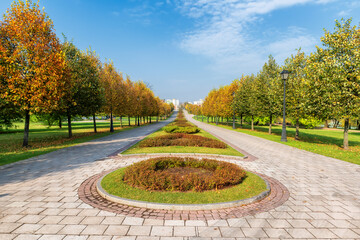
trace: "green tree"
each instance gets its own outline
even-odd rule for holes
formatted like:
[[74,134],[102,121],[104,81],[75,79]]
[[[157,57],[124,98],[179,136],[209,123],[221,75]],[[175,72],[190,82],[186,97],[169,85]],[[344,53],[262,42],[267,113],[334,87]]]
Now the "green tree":
[[247,75],[241,77],[239,85],[239,88],[235,95],[234,100],[233,102],[236,113],[241,116],[246,115],[251,117],[251,129],[254,130],[254,118],[258,113],[258,101],[255,88],[255,79],[254,75],[248,76]]
[[300,118],[308,118],[307,111],[308,89],[305,83],[306,76],[305,71],[307,57],[300,49],[295,56],[293,55],[285,60],[285,64],[284,68],[288,70],[290,74],[286,84],[287,88],[286,96],[287,112],[287,116],[295,120],[296,130],[295,139],[299,141],[299,124]]
[[65,54],[68,73],[71,83],[67,89],[67,93],[63,101],[63,108],[66,113],[68,120],[68,127],[69,137],[72,137],[71,117],[75,115],[86,116],[93,116],[94,120],[94,131],[96,131],[95,113],[99,111],[104,101],[104,96],[103,89],[100,83],[100,62],[94,52],[89,51],[85,52],[81,52],[73,43],[66,40],[63,44],[63,50]]
[[282,90],[281,92],[282,83],[280,77],[280,69],[274,58],[270,55],[267,64],[266,62],[257,77],[256,86],[256,94],[258,101],[257,106],[259,107],[258,110],[259,115],[265,117],[269,117],[269,134],[273,133],[272,132],[272,127],[273,117],[281,116],[282,104]]
[[235,95],[233,100],[232,103],[232,107],[234,110],[236,115],[239,116],[240,116],[240,127],[242,127],[243,121],[243,116],[247,115],[248,113],[248,101],[247,103],[248,96],[246,92],[247,82],[245,79],[245,78],[244,74],[239,81],[239,86],[237,90],[235,91]]
[[[315,114],[318,115],[330,114],[339,118],[344,119],[344,134],[343,145],[344,149],[348,149],[348,131],[350,118],[357,118],[360,114],[360,31],[359,26],[351,26],[351,19],[336,22],[334,32],[325,31],[325,35],[321,39],[324,48],[317,47],[316,53],[312,54],[308,62],[307,73],[310,96],[309,97],[312,101],[312,108],[316,110]],[[325,108],[324,112],[320,111]]]
[[12,126],[14,121],[20,120],[23,115],[20,111],[19,108],[12,103],[4,99],[0,98],[0,130],[5,127],[7,128]]

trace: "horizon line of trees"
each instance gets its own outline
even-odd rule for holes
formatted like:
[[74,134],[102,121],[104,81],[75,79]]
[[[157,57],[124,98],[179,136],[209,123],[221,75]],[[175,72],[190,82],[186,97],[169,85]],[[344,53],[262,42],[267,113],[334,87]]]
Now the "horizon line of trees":
[[286,69],[291,73],[286,81],[286,117],[292,121],[296,127],[295,140],[300,139],[299,122],[315,122],[324,121],[327,128],[328,121],[332,120],[338,124],[341,119],[344,123],[344,131],[343,148],[347,150],[349,146],[348,141],[348,131],[352,120],[360,130],[360,26],[351,26],[352,19],[343,20],[335,22],[334,32],[330,32],[324,29],[325,35],[321,37],[322,47],[316,46],[316,51],[307,56],[300,48],[296,55],[292,55],[286,59],[283,66],[279,66],[271,55],[260,71],[255,75],[243,75],[240,79],[236,79],[229,85],[211,90],[207,96],[202,106],[187,104],[186,108],[190,113],[207,116],[217,123],[220,118],[232,118],[234,114],[239,117],[242,125],[243,117],[250,118],[252,131],[254,128],[254,119],[262,118],[269,126],[270,135],[273,121],[282,115],[283,106],[283,81],[280,76],[281,69]]
[[25,120],[23,146],[28,147],[30,116],[34,114],[44,119],[58,119],[60,129],[62,119],[66,116],[68,123],[68,136],[72,137],[71,119],[75,116],[93,116],[94,132],[97,132],[95,114],[100,113],[110,115],[110,132],[114,132],[113,116],[119,116],[121,125],[123,127],[123,117],[128,117],[128,125],[130,125],[130,117],[135,117],[138,126],[144,122],[151,122],[151,116],[166,117],[170,115],[174,107],[155,96],[152,90],[142,81],[131,81],[129,76],[123,77],[122,73],[117,71],[112,61],[101,62],[98,55],[90,49],[82,51],[64,37],[64,41],[61,43],[55,33],[53,23],[44,10],[40,10],[38,3],[34,3],[30,0],[24,1],[14,1],[0,22],[0,131],[3,126],[11,126],[12,122],[24,118]]

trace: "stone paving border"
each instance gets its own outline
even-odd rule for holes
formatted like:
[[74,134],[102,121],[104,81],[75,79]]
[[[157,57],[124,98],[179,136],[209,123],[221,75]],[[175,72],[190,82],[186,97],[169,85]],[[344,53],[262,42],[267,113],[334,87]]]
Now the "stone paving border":
[[271,190],[270,194],[265,199],[247,205],[223,209],[209,210],[200,210],[196,211],[186,210],[161,210],[136,207],[115,203],[105,199],[101,196],[99,194],[97,190],[97,183],[100,178],[113,170],[110,170],[94,175],[83,182],[78,189],[78,197],[84,202],[96,208],[130,217],[138,217],[148,219],[148,218],[166,220],[212,220],[221,219],[240,218],[249,215],[253,215],[261,212],[265,212],[275,208],[281,205],[289,199],[289,191],[285,186],[275,179],[261,174],[256,173],[269,183]]

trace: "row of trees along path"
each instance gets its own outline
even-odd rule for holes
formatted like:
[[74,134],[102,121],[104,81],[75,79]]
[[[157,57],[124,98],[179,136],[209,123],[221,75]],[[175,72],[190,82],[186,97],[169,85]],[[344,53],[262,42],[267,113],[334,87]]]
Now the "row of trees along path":
[[290,75],[286,83],[286,115],[296,124],[296,139],[299,139],[299,126],[301,120],[321,121],[334,120],[344,119],[344,134],[343,145],[344,149],[348,149],[348,133],[350,120],[355,121],[360,130],[360,26],[351,26],[351,19],[347,20],[336,21],[334,32],[325,31],[325,35],[321,38],[322,46],[308,56],[299,49],[296,55],[292,55],[284,61],[284,66],[280,67],[271,55],[258,74],[254,75],[243,75],[240,79],[236,79],[229,85],[210,91],[202,106],[187,104],[187,110],[191,113],[215,118],[216,123],[221,118],[230,118],[235,114],[240,117],[241,125],[244,116],[251,117],[251,129],[254,130],[254,117],[268,119],[270,135],[273,121],[282,114],[283,90],[283,82],[280,77],[281,69],[286,69],[290,71]]
[[60,128],[62,116],[66,116],[68,120],[68,135],[72,138],[71,118],[76,115],[81,116],[93,116],[94,126],[94,131],[97,132],[95,114],[100,112],[110,115],[110,131],[114,132],[113,121],[113,115],[120,116],[121,126],[123,125],[122,117],[127,115],[130,126],[130,117],[136,117],[138,125],[150,116],[164,116],[169,115],[173,107],[160,100],[142,81],[134,82],[127,75],[126,79],[116,70],[112,61],[102,64],[94,50],[81,51],[71,42],[64,37],[64,43],[60,42],[55,33],[52,21],[45,12],[39,9],[39,5],[31,2],[32,1],[18,1],[13,3],[0,23],[0,125],[11,125],[11,122],[24,116],[25,124],[23,146],[28,146],[30,115],[34,114],[59,119]]

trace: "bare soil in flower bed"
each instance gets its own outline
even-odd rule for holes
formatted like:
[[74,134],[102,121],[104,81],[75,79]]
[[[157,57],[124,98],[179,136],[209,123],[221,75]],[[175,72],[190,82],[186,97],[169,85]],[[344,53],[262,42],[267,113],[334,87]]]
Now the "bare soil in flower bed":
[[166,157],[160,157],[147,160],[136,163],[128,167],[125,171],[123,181],[130,186],[147,190],[166,191],[202,191],[216,189],[220,189],[238,184],[246,177],[246,173],[243,169],[236,165],[231,163],[208,159],[199,160],[192,158]]

